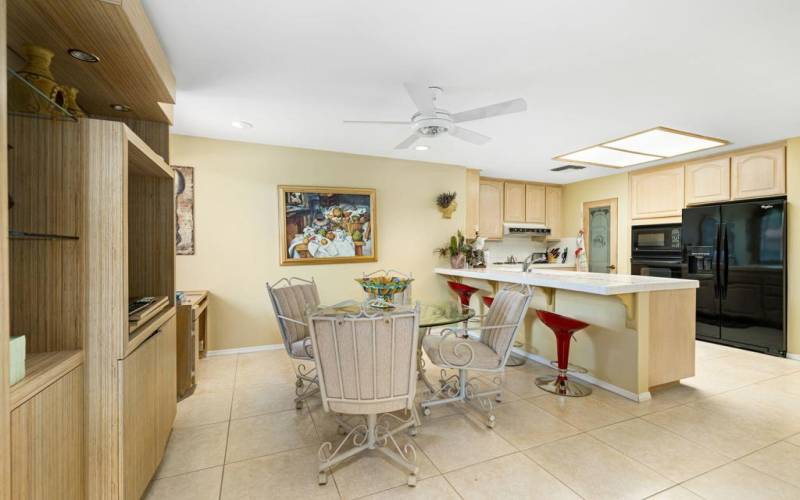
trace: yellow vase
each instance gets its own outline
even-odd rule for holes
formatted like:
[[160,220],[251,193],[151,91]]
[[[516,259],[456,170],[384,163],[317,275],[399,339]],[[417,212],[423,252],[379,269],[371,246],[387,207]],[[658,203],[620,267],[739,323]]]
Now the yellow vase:
[[439,207],[440,210],[443,218],[448,219],[452,218],[452,214],[453,214],[457,207],[457,203],[453,200],[448,207],[444,208]]
[[[27,64],[17,73],[46,96],[51,101],[64,108],[68,99],[64,88],[56,83],[50,70],[50,66],[54,53],[45,48],[30,44],[24,44],[22,52]],[[8,88],[8,103],[10,111],[48,115],[58,115],[63,114],[28,86],[14,77],[10,77]]]

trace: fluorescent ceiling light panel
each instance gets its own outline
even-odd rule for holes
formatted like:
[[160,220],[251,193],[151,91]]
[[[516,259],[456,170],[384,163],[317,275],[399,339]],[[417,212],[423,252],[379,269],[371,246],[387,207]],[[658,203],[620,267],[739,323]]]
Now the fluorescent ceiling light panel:
[[639,153],[665,157],[671,157],[725,145],[729,142],[719,139],[701,136],[663,127],[658,127],[653,129],[645,131],[620,139],[605,143],[603,146]]
[[600,146],[594,146],[554,158],[560,160],[565,160],[604,166],[619,167],[626,167],[643,163],[663,159],[659,156],[646,155],[613,149]]

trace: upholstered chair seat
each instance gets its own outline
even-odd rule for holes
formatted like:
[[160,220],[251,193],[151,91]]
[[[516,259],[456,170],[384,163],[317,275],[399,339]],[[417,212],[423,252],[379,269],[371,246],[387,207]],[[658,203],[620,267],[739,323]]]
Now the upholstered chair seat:
[[492,370],[502,361],[500,355],[491,348],[479,341],[467,339],[465,340],[451,336],[444,336],[428,335],[423,340],[423,349],[435,365],[442,366],[450,363],[459,365],[469,364],[470,368]]

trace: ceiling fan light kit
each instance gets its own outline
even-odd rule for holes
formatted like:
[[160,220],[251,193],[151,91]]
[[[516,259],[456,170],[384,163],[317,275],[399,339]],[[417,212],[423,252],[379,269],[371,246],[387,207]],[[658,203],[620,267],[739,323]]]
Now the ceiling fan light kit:
[[520,98],[453,114],[436,106],[436,101],[443,91],[440,87],[422,85],[411,83],[405,83],[404,87],[417,109],[409,121],[343,121],[347,124],[409,125],[413,133],[394,148],[398,150],[408,149],[420,138],[435,138],[447,134],[464,141],[477,145],[487,144],[491,138],[477,132],[458,126],[459,123],[525,111],[527,107],[525,100]]

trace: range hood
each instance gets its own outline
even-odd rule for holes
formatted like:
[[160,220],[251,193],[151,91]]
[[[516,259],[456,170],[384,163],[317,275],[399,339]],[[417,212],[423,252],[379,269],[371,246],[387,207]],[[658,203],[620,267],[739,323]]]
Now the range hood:
[[503,232],[504,236],[520,236],[543,237],[548,237],[551,233],[550,229],[541,224],[523,223],[503,223]]

